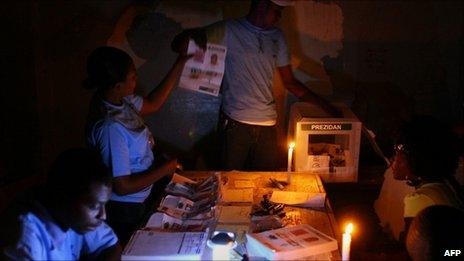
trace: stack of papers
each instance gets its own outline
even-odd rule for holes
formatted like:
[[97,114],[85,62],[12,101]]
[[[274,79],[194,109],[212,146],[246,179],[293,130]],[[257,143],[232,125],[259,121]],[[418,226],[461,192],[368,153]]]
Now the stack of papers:
[[174,175],[171,181],[167,186],[165,190],[167,194],[179,196],[184,197],[193,201],[200,200],[206,198],[216,198],[218,191],[218,180],[216,176],[211,176],[201,182],[197,182],[177,174]]
[[204,231],[208,227],[209,223],[209,219],[181,219],[175,218],[164,213],[158,212],[152,214],[150,218],[144,228],[151,229],[163,229],[185,231]]
[[206,245],[208,231],[202,232],[169,232],[146,230],[138,230],[132,237],[122,253],[121,259],[124,260],[200,260]]
[[258,233],[246,234],[247,240],[247,249],[250,257],[263,257],[269,260],[291,260],[298,259],[330,252],[338,249],[338,245],[336,240],[322,233],[309,225],[299,225],[292,227],[287,227]]

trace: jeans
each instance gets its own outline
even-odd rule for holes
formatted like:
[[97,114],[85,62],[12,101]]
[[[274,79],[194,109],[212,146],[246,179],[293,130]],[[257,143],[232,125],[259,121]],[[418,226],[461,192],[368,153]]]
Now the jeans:
[[227,170],[260,171],[276,171],[278,167],[277,161],[278,145],[277,147],[276,126],[263,126],[246,124],[233,120],[222,113],[219,122],[219,129],[222,145],[221,157],[222,169]]

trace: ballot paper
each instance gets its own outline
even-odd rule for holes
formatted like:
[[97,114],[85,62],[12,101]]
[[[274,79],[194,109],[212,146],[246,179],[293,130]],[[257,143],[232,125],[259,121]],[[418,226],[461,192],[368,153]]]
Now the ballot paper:
[[304,207],[324,207],[326,194],[324,193],[316,193],[300,192],[278,191],[273,191],[270,201],[277,203],[282,203],[288,205]]
[[222,192],[222,198],[223,202],[253,202],[253,189],[223,189]]
[[192,40],[190,40],[187,53],[189,54],[193,54],[193,58],[188,60],[185,65],[181,75],[179,85],[180,87],[215,96],[218,96],[222,80],[224,75],[225,63],[225,59],[227,51],[227,47],[220,45],[208,43],[206,47],[206,51],[202,49]]
[[[246,234],[247,242],[247,247],[248,253],[252,260],[256,257],[263,257],[269,260],[289,260],[302,259],[306,260],[308,256],[320,255],[326,253],[336,250],[338,247],[337,240],[328,236],[308,225],[307,224],[271,230],[259,233],[254,233]],[[324,255],[317,257],[324,259]],[[328,253],[326,257],[331,256]]]
[[205,248],[208,234],[208,231],[204,232],[171,232],[147,230],[138,230],[133,235],[129,242],[122,253],[121,260],[200,260],[200,259]]
[[209,223],[210,219],[181,219],[173,217],[161,212],[156,212],[150,216],[149,220],[145,226],[146,229],[166,229],[173,230],[192,231],[196,231],[205,230]]
[[183,219],[192,218],[202,213],[206,212],[210,212],[212,208],[216,203],[214,198],[204,198],[198,201],[193,201],[183,197],[176,196],[170,195],[166,195],[162,200],[159,207],[158,206],[158,211],[165,213],[171,216],[179,219]]
[[250,221],[251,206],[221,206],[220,211],[218,222],[221,223],[249,223]]
[[174,175],[170,183],[166,186],[165,190],[167,194],[184,197],[193,201],[197,201],[205,199],[205,198],[214,199],[217,197],[218,189],[218,178],[214,175],[210,176],[202,181],[201,182],[197,182],[177,174]]
[[329,173],[330,167],[330,156],[326,155],[309,155],[308,158],[307,165],[307,169],[312,171],[313,174],[325,174]]

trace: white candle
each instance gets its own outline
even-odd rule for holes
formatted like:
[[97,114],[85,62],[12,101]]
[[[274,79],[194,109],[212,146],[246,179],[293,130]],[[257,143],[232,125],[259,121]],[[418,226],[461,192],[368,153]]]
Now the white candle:
[[291,176],[292,166],[293,150],[294,150],[295,144],[296,143],[292,142],[289,144],[288,153],[287,170],[288,174],[287,179],[287,183],[290,184],[291,180]]
[[344,235],[343,233],[342,244],[342,260],[349,260],[350,258],[350,252],[351,238],[351,234],[353,230],[353,225],[354,224],[350,223],[346,226],[345,231]]

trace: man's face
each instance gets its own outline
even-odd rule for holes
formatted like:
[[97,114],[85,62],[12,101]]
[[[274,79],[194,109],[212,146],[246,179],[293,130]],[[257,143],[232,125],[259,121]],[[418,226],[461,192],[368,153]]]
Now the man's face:
[[90,189],[88,193],[83,195],[77,199],[70,205],[69,214],[69,224],[72,229],[78,233],[81,234],[94,230],[101,225],[106,218],[105,204],[109,199],[111,192],[111,188],[104,184],[99,183],[95,183],[90,186]]
[[282,11],[284,7],[277,5],[272,2],[269,1],[269,6],[268,6],[265,18],[265,26],[266,28],[270,28],[274,26],[280,20]]
[[392,168],[393,175],[396,180],[406,180],[408,176],[409,177],[412,177],[412,175],[406,155],[405,156],[404,152],[399,151],[401,152],[396,152],[394,159],[391,165],[391,170]]

